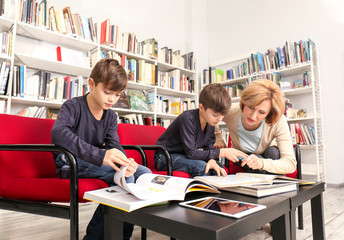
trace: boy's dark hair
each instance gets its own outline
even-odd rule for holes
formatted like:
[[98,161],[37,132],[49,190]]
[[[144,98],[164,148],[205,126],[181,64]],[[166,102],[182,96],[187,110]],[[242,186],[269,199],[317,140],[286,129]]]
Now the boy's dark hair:
[[104,87],[112,91],[120,91],[124,90],[127,86],[127,74],[125,70],[119,63],[117,60],[109,58],[105,58],[98,61],[94,68],[92,70],[90,77],[94,80],[95,84],[96,87],[100,82],[104,84]]
[[224,115],[227,113],[230,108],[231,104],[231,99],[229,94],[225,88],[220,84],[210,84],[206,86],[202,89],[202,90],[199,97],[199,103],[203,105],[204,109],[206,110],[209,108],[216,112],[221,114]]

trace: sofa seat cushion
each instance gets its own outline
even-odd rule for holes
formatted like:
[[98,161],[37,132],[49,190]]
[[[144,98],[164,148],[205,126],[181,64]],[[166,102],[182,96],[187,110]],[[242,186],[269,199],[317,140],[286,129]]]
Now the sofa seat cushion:
[[[6,198],[12,199],[33,201],[54,202],[69,202],[70,188],[69,179],[49,178],[18,178],[9,180],[4,186],[4,191],[0,193],[1,197]],[[79,179],[79,202],[87,202],[83,198],[84,192],[98,189],[108,187],[108,184],[101,180],[97,179]]]

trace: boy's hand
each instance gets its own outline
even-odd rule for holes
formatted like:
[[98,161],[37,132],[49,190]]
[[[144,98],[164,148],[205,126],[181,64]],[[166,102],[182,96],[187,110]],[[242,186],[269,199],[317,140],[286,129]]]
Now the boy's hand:
[[214,145],[214,148],[217,149],[226,148],[227,147],[224,141],[222,140],[218,141],[216,141]]
[[214,169],[217,173],[218,176],[221,176],[222,173],[222,176],[227,176],[227,173],[224,168],[221,168],[214,159],[212,159],[208,161],[206,165],[205,172],[206,173],[208,173],[210,169]]
[[111,166],[114,170],[119,171],[121,170],[114,164],[116,163],[122,166],[128,166],[130,165],[130,161],[124,154],[124,153],[119,150],[115,148],[113,148],[106,151],[105,156],[103,160],[103,164]]
[[138,167],[138,165],[134,160],[133,158],[129,158],[130,162],[125,173],[125,177],[129,177],[133,175],[136,171]]
[[248,157],[247,154],[246,154],[239,150],[232,148],[222,148],[221,150],[220,148],[220,153],[219,157],[224,157],[233,162],[237,162],[239,161],[238,157],[245,159]]
[[253,169],[263,170],[264,164],[263,160],[257,157],[256,155],[252,154],[251,155],[247,157],[248,158],[242,160],[241,168],[242,167],[246,165],[250,168]]

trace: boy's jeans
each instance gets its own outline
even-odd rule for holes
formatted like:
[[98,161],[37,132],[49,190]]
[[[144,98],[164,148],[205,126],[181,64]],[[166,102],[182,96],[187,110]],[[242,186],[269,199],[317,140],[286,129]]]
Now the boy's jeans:
[[[174,171],[181,171],[186,172],[190,174],[192,178],[196,176],[211,175],[217,175],[217,174],[212,168],[206,175],[205,173],[205,169],[207,162],[202,160],[188,159],[185,155],[181,154],[173,153],[175,154],[170,154]],[[166,170],[167,168],[165,155],[161,152],[156,152],[154,156],[154,158],[155,168],[160,171],[162,170]],[[223,168],[223,166],[220,162],[216,161],[218,165]]]
[[[106,182],[111,185],[115,185],[113,178],[116,171],[112,168],[110,166],[104,165],[100,167],[82,160],[76,157],[76,159],[78,166],[78,178],[93,178],[100,179]],[[104,239],[104,212],[103,205],[99,204],[92,218],[87,227],[86,231],[86,235],[83,240],[100,240]],[[62,178],[65,179],[70,177],[69,167],[63,154],[59,154],[55,159],[55,163],[58,175]],[[134,175],[126,179],[126,183],[131,183],[135,181],[139,176],[145,173],[152,173],[149,169],[141,165],[139,165]],[[133,229],[133,225],[128,223],[124,223],[124,237],[131,237]]]

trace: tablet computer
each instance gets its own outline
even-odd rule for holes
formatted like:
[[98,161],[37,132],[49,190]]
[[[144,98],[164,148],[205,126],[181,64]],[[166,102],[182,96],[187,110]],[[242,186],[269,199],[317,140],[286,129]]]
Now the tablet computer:
[[240,218],[256,212],[266,208],[266,206],[257,204],[239,201],[232,200],[215,197],[207,197],[198,199],[195,200],[187,201],[179,203],[180,206],[187,207],[203,211],[226,216],[234,218]]

